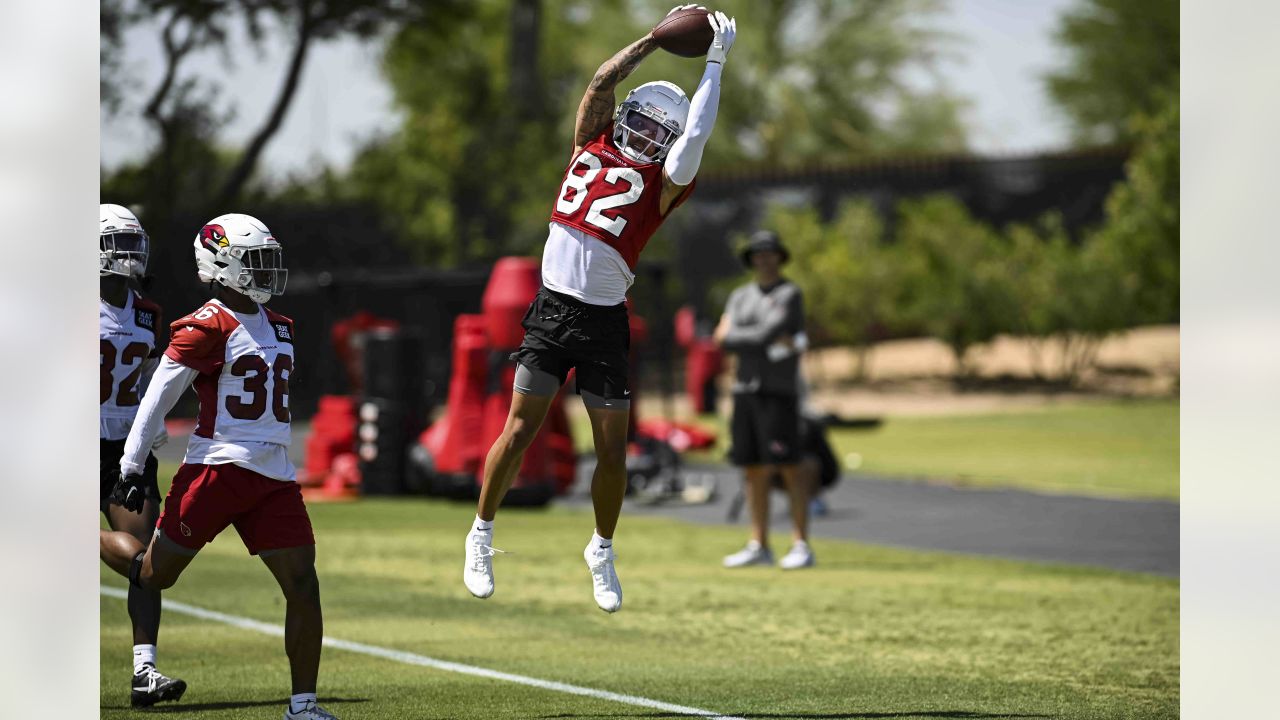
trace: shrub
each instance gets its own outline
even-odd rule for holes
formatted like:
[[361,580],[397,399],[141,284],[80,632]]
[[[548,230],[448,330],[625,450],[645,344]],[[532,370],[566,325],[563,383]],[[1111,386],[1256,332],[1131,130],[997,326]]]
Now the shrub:
[[946,343],[953,353],[958,376],[970,375],[968,356],[971,348],[1015,327],[1019,313],[1014,287],[1008,271],[1009,243],[991,228],[973,218],[959,201],[949,197],[935,196],[900,204],[899,248],[902,278],[900,302],[903,320],[917,325],[929,335]]

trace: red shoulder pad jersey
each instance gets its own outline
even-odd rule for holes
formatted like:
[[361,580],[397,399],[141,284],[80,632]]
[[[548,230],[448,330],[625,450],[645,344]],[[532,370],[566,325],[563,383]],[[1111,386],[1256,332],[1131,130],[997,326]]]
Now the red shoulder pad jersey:
[[[639,163],[625,157],[612,141],[614,125],[610,123],[601,134],[589,142],[569,164],[551,215],[551,221],[580,230],[599,239],[618,251],[633,272],[640,254],[653,234],[666,218],[660,207],[663,182],[663,167],[660,162]],[[687,199],[697,179],[682,191],[671,207],[672,211]]]
[[262,312],[255,314],[235,313],[217,301],[210,301],[197,311],[172,323],[170,327],[170,342],[165,356],[200,373],[193,384],[199,398],[200,412],[186,462],[204,462],[198,457],[192,457],[200,438],[211,440],[210,452],[216,452],[216,444],[269,443],[288,446],[290,438],[290,416],[288,404],[288,383],[294,367],[293,324],[289,318],[260,306]]

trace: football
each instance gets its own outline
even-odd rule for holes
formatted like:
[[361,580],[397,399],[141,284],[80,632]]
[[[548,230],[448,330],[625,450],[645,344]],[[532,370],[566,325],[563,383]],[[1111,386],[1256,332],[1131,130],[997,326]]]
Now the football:
[[707,17],[709,13],[706,9],[690,8],[673,12],[664,18],[653,29],[652,34],[659,47],[678,56],[691,58],[705,55],[711,43],[714,34]]

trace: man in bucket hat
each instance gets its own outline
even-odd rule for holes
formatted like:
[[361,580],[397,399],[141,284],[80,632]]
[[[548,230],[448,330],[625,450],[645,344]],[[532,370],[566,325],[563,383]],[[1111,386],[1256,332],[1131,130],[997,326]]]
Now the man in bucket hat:
[[771,477],[780,474],[789,493],[793,526],[793,546],[779,563],[784,570],[813,566],[815,560],[807,541],[809,488],[799,472],[800,447],[798,405],[798,360],[806,345],[801,289],[781,275],[781,267],[790,257],[776,232],[761,229],[751,236],[740,257],[754,271],[755,279],[732,292],[714,337],[725,350],[737,354],[737,368],[733,388],[730,460],[744,471],[753,534],[745,549],[724,558],[724,565],[731,568],[774,564],[767,538]]

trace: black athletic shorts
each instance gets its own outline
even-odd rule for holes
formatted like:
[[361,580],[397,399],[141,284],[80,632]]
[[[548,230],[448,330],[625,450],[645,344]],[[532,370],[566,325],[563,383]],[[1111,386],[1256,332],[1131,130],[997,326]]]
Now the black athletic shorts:
[[[105,513],[108,503],[107,499],[119,477],[120,460],[124,452],[125,440],[110,440],[100,439],[100,508]],[[149,452],[143,469],[144,489],[144,497],[160,503],[161,499],[157,480],[158,462],[153,454]]]
[[578,392],[586,391],[608,400],[629,399],[630,393],[628,385],[630,340],[628,313],[624,303],[611,306],[593,305],[541,287],[523,319],[524,339],[519,349],[510,356],[511,360],[554,376],[563,384],[570,369],[575,367]]
[[742,393],[733,395],[733,409],[730,432],[731,438],[730,461],[735,465],[741,466],[778,464],[783,465],[798,463],[801,454],[800,431],[797,396],[793,395],[781,395]]

